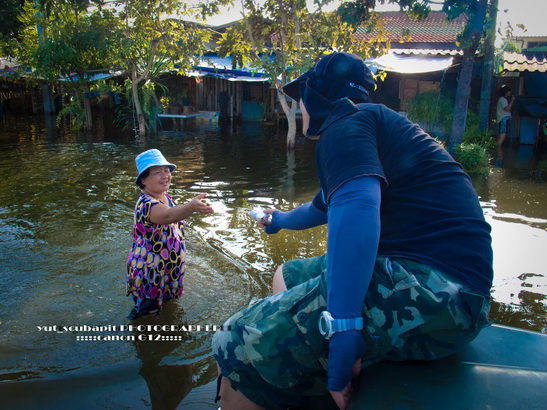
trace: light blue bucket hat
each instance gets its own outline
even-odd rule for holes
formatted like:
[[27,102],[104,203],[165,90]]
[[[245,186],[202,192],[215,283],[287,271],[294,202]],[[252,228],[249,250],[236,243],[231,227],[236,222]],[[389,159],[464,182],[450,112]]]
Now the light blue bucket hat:
[[156,166],[169,166],[171,172],[176,169],[176,165],[169,163],[158,149],[150,149],[140,154],[135,158],[138,174],[134,183],[138,185],[138,181],[142,173],[151,167]]

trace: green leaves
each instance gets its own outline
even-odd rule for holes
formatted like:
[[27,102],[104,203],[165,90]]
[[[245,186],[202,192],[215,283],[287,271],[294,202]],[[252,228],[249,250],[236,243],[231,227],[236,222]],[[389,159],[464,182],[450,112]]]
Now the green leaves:
[[480,145],[472,143],[463,143],[455,147],[454,154],[455,158],[462,166],[465,171],[469,174],[488,175],[490,172],[490,157],[486,149]]
[[409,119],[421,125],[429,133],[438,126],[445,133],[449,132],[452,121],[454,104],[453,100],[443,95],[437,91],[428,91],[415,96],[409,101],[407,110]]
[[[151,98],[148,82],[156,79],[163,72],[169,70],[182,72],[191,67],[198,56],[205,52],[205,44],[210,38],[212,32],[203,26],[188,21],[217,12],[220,5],[229,3],[229,0],[206,0],[196,7],[182,0],[119,0],[114,2],[102,0],[26,0],[24,9],[21,15],[21,28],[14,49],[20,63],[32,69],[32,76],[43,81],[58,81],[61,77],[78,76],[80,80],[64,82],[75,98],[65,112],[80,118],[83,108],[76,114],[78,104],[83,104],[83,95],[92,85],[87,79],[90,73],[115,69],[122,69],[131,74],[131,94],[141,131],[147,127],[141,122],[142,111],[149,111]],[[79,119],[75,125],[82,123]]]
[[239,65],[249,64],[254,68],[268,74],[273,85],[279,89],[286,83],[309,69],[321,56],[334,50],[354,52],[365,58],[370,55],[376,56],[385,46],[386,39],[383,31],[379,29],[377,38],[370,41],[359,41],[354,35],[359,25],[371,24],[375,27],[377,22],[372,11],[376,0],[361,0],[343,3],[336,11],[326,12],[321,9],[331,1],[323,1],[317,0],[314,7],[308,7],[304,0],[269,0],[262,2],[255,0],[243,0],[244,20],[228,29],[220,41],[218,51],[221,56],[231,55]]
[[55,80],[76,72],[83,79],[85,71],[110,68],[113,60],[112,54],[117,36],[111,34],[112,20],[116,18],[111,12],[98,10],[89,14],[81,14],[82,7],[90,2],[74,1],[48,1],[47,6],[49,13],[45,13],[46,7],[39,7],[33,2],[27,2],[21,20],[25,26],[18,45],[18,58],[23,64],[32,68],[34,76],[47,80]]

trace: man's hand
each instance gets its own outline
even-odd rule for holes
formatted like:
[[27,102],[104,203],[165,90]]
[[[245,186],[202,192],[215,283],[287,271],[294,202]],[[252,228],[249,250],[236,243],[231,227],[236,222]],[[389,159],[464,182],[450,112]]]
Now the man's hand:
[[[273,221],[273,214],[276,210],[275,208],[271,208],[269,209],[265,209],[263,210],[264,214],[271,215],[272,217],[270,220],[270,224],[266,225],[258,221],[258,225],[267,233],[278,233],[276,232],[279,231],[279,229],[275,232],[268,232],[267,229],[272,223]],[[269,230],[272,231],[272,229]]]
[[[348,406],[353,394],[353,388],[351,382],[341,391],[329,391],[335,402],[340,409],[343,410],[347,409]],[[361,369],[361,359],[358,359],[355,363],[352,369],[352,374],[354,378],[360,375]]]
[[329,341],[328,374],[328,383],[327,387],[340,409],[345,409],[347,406],[351,397],[351,381],[352,377],[360,373],[361,358],[365,348],[365,343],[359,330],[336,332]]

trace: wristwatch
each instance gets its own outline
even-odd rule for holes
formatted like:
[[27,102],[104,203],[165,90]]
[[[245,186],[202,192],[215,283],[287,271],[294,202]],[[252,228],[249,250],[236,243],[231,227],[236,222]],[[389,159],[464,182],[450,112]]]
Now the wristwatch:
[[326,339],[330,339],[334,333],[343,331],[356,330],[363,330],[363,317],[359,317],[346,319],[334,319],[331,314],[327,311],[323,311],[320,316],[319,321],[319,331]]

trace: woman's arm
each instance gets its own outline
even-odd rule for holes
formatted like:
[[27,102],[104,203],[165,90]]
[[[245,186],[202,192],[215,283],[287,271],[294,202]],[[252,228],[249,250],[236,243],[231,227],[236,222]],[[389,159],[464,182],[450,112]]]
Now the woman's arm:
[[180,221],[187,218],[195,213],[209,214],[213,212],[213,208],[210,206],[202,202],[202,200],[207,194],[203,193],[184,204],[177,205],[170,207],[162,203],[159,203],[153,206],[150,212],[150,221],[156,224],[164,225]]

